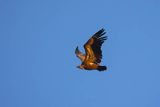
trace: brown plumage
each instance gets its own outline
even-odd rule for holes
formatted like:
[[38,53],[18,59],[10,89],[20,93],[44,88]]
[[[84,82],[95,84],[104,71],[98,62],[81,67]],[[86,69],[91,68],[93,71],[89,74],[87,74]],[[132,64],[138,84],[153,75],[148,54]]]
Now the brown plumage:
[[107,36],[102,36],[105,34],[104,29],[102,29],[100,30],[96,33],[84,44],[85,54],[83,54],[83,53],[79,51],[78,46],[77,47],[75,51],[76,56],[82,61],[81,65],[79,66],[78,67],[78,68],[88,70],[94,70],[103,71],[107,69],[107,67],[106,66],[102,66],[100,65],[102,57],[102,52],[101,47],[104,42],[107,38]]

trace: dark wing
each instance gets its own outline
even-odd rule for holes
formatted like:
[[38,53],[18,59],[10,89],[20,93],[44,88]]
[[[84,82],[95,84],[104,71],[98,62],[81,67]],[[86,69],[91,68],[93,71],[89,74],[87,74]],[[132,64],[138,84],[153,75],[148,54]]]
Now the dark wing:
[[107,38],[107,36],[102,36],[105,34],[104,29],[102,29],[100,30],[91,37],[84,46],[86,53],[86,57],[89,57],[85,59],[89,60],[88,59],[92,60],[92,62],[100,63],[102,58],[102,52],[101,47],[104,42]]
[[85,55],[81,52],[79,50],[77,45],[77,48],[75,49],[75,53],[78,58],[83,62],[85,58]]

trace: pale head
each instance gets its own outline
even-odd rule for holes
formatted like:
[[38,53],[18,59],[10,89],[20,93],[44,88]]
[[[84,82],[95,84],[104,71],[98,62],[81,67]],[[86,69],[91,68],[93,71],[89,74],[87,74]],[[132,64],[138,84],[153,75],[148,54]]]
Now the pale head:
[[83,65],[79,65],[78,67],[77,65],[77,68],[82,69],[84,69],[84,66]]

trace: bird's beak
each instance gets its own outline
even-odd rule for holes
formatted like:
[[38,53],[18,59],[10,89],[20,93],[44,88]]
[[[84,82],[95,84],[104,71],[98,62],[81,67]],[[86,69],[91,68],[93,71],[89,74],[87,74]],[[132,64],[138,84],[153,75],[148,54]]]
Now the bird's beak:
[[76,67],[80,69],[80,66],[78,66]]
[[81,66],[77,66],[77,68],[81,69],[85,69]]

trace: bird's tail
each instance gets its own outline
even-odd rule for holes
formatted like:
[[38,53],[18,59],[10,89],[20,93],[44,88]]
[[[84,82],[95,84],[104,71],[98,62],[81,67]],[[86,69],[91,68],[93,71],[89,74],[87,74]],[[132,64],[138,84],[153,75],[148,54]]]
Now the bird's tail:
[[98,66],[97,70],[99,71],[103,71],[107,69],[107,67],[105,66]]

